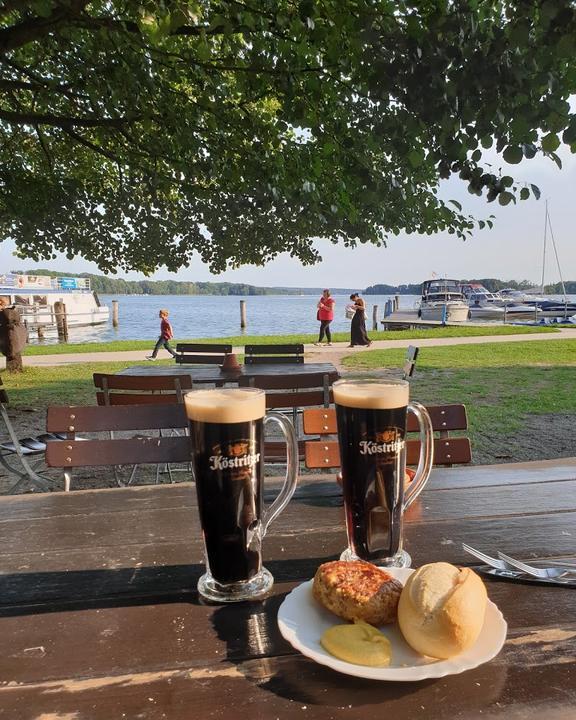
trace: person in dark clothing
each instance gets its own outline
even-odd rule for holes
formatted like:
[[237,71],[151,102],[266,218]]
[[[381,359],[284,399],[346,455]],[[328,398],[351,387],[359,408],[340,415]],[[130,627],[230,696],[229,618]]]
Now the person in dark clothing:
[[371,345],[371,340],[368,338],[367,333],[365,319],[365,302],[358,293],[354,293],[350,296],[350,300],[354,303],[355,309],[355,313],[351,323],[351,339],[349,347],[360,346],[367,346]]
[[169,344],[169,340],[173,338],[173,332],[172,327],[168,319],[169,311],[162,308],[159,312],[159,316],[161,320],[160,329],[160,334],[153,351],[151,355],[145,358],[149,360],[156,360],[157,354],[161,346],[164,347],[174,358],[178,355],[176,353]]
[[318,341],[314,345],[321,345],[325,335],[327,340],[326,344],[331,346],[331,337],[330,324],[334,318],[334,310],[335,302],[331,295],[330,290],[325,289],[318,303],[317,319],[320,321],[320,328]]

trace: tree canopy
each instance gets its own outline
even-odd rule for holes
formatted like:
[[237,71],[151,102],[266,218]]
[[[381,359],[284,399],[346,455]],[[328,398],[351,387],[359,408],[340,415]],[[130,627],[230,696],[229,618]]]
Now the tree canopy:
[[497,151],[506,166],[543,154],[560,163],[556,151],[562,142],[576,152],[576,120],[568,100],[576,91],[576,3],[557,0],[93,0],[0,0],[0,237],[14,237],[20,255],[39,260],[60,251],[96,262],[102,270],[134,269],[150,273],[162,264],[172,271],[189,263],[195,251],[215,272],[246,263],[263,264],[284,250],[308,264],[319,259],[310,238],[321,236],[335,242],[384,244],[388,233],[447,231],[463,238],[486,223],[466,215],[458,203],[439,197],[440,182],[457,173],[472,193],[504,205],[539,193],[538,188],[520,184],[487,162]]

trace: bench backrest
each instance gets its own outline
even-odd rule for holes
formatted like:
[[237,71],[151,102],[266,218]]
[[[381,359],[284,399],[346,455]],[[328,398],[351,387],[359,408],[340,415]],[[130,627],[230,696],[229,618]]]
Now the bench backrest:
[[251,344],[245,346],[245,357],[244,362],[246,365],[267,364],[273,363],[284,364],[300,364],[304,363],[304,344],[267,344],[257,345]]
[[49,432],[66,434],[66,440],[48,443],[46,450],[46,464],[51,467],[67,468],[88,466],[160,463],[181,463],[190,461],[190,436],[141,436],[126,438],[76,439],[76,433],[104,433],[130,431],[150,431],[184,429],[188,426],[184,405],[174,403],[161,405],[140,405],[49,407],[47,415],[47,428]]
[[266,409],[285,408],[294,408],[320,406],[328,407],[333,398],[331,386],[336,378],[327,373],[314,373],[307,375],[267,375],[239,378],[238,382],[240,387],[256,387],[266,391]]
[[[434,465],[445,465],[461,464],[471,462],[471,449],[469,437],[450,437],[449,432],[466,430],[468,426],[465,406],[461,404],[450,405],[426,406],[432,422],[433,429],[438,436],[434,438]],[[321,436],[313,440],[307,440],[305,444],[305,463],[307,468],[340,468],[340,457],[337,430],[336,411],[334,407],[322,409],[305,409],[303,415],[303,434]],[[420,440],[408,439],[406,445],[408,465],[417,464],[420,450]],[[407,432],[417,432],[419,427],[413,413],[407,413]]]
[[218,344],[198,343],[194,344],[188,343],[179,343],[175,346],[178,354],[175,359],[176,363],[181,364],[223,364],[225,355],[232,353],[233,349],[232,344]]
[[98,389],[96,396],[98,405],[124,405],[147,404],[157,405],[183,402],[183,393],[192,389],[192,378],[188,375],[144,376],[134,376],[93,373],[94,386]]

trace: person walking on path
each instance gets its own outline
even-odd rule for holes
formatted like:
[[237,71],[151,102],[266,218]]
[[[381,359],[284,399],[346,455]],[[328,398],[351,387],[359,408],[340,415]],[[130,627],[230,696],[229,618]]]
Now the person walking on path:
[[321,345],[325,335],[326,337],[326,345],[332,346],[330,324],[334,318],[334,311],[335,301],[331,296],[330,289],[324,289],[321,297],[317,305],[317,318],[320,322],[319,338],[315,345]]
[[365,302],[358,293],[354,293],[350,296],[350,300],[354,303],[355,309],[355,313],[351,323],[351,338],[349,347],[360,346],[367,346],[371,345],[371,340],[368,338],[367,333],[365,319]]
[[153,351],[151,355],[145,358],[152,361],[156,360],[158,351],[159,351],[160,347],[164,347],[174,358],[177,356],[176,352],[172,349],[168,341],[173,338],[173,332],[171,324],[168,320],[169,312],[165,309],[161,309],[159,312],[159,316],[161,320],[160,329],[160,334]]

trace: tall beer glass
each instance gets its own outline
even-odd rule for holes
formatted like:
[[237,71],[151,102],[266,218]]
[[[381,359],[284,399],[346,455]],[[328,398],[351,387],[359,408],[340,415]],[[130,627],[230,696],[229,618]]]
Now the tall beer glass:
[[[255,599],[265,594],[273,584],[273,576],[262,565],[262,539],[270,523],[287,505],[296,488],[298,467],[298,449],[294,428],[288,419],[278,414],[265,415],[265,392],[255,388],[237,389],[211,389],[191,391],[185,395],[185,405],[190,427],[193,476],[196,483],[200,519],[204,541],[207,572],[199,579],[198,590],[202,596],[212,601],[227,602]],[[263,507],[263,447],[264,425],[275,421],[280,427],[287,442],[287,474],[279,495],[269,508]]]
[[[346,523],[349,547],[342,555],[342,559],[362,559],[378,565],[408,567],[412,561],[402,545],[403,513],[422,490],[429,476],[433,460],[433,433],[430,418],[424,407],[417,403],[409,403],[409,384],[402,380],[371,379],[367,380],[340,380],[333,384],[340,448]],[[407,411],[414,412],[420,427],[421,450],[416,474],[408,490],[404,491],[406,459],[405,441]]]

